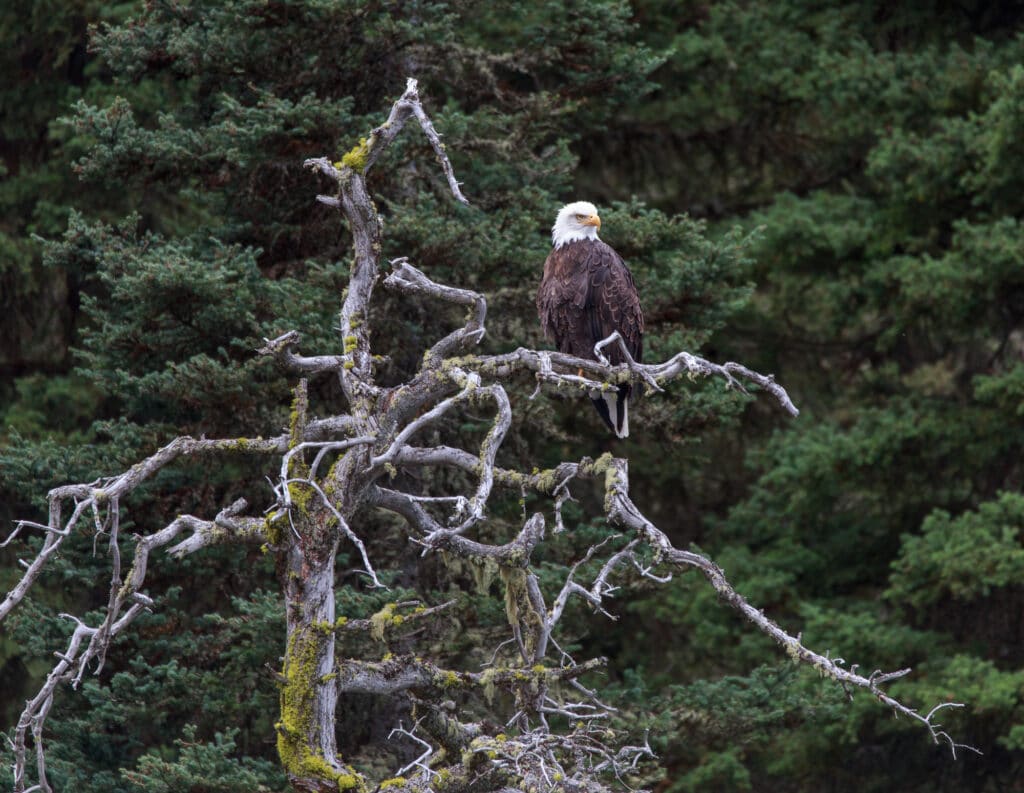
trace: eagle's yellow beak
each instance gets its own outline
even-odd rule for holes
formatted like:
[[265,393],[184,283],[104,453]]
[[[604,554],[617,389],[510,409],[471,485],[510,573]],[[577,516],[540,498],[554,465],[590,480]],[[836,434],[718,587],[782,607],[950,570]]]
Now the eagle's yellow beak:
[[582,222],[582,225],[587,226],[595,226],[599,231],[601,226],[601,219],[595,214],[590,216]]

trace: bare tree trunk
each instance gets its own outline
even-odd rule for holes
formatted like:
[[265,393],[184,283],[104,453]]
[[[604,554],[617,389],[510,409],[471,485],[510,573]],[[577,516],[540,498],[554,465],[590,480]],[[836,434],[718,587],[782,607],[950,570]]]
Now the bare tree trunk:
[[285,483],[292,509],[276,513],[270,520],[272,541],[278,546],[278,571],[285,600],[287,638],[280,683],[280,719],[276,725],[279,757],[290,781],[296,791],[335,791],[358,787],[360,778],[349,768],[343,766],[336,756],[335,717],[338,693],[335,654],[335,560],[341,538],[337,520],[323,504],[310,478],[310,469],[302,457],[301,441],[307,425],[307,382],[302,379],[296,389],[291,422],[290,451]]
[[338,534],[316,526],[317,519],[310,515],[294,521],[301,539],[293,538],[282,568],[287,620],[287,642],[282,672],[280,703],[281,717],[277,724],[279,756],[291,782],[297,790],[332,791],[357,786],[357,777],[340,765],[337,759],[334,727],[337,698],[334,627],[335,623],[334,579]]

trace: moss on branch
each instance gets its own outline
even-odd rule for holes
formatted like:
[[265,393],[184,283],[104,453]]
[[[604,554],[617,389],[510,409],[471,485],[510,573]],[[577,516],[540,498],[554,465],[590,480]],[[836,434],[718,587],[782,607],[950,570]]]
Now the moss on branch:
[[325,633],[313,627],[296,629],[289,641],[283,666],[280,702],[280,719],[275,725],[278,734],[277,745],[279,757],[286,772],[291,778],[324,780],[335,784],[339,791],[365,791],[366,785],[362,777],[350,767],[338,769],[310,746],[316,742],[316,687],[327,683],[332,679],[331,675],[318,676],[319,659],[328,651]]

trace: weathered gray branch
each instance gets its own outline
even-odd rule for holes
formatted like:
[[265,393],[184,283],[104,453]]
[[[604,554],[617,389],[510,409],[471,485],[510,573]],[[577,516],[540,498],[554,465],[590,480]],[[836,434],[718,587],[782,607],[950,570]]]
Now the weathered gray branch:
[[[37,788],[45,793],[53,793],[46,774],[43,727],[53,700],[54,692],[59,684],[72,678],[76,667],[84,667],[91,658],[88,648],[80,657],[81,645],[86,638],[91,640],[100,629],[87,626],[73,615],[63,614],[61,616],[74,622],[76,626],[64,652],[55,654],[58,660],[35,697],[28,701],[15,728],[11,744],[15,760],[13,768],[15,791],[24,791]],[[134,603],[122,617],[110,626],[107,632],[109,638],[117,636],[140,614],[152,603],[148,598],[140,594],[135,594]],[[27,764],[27,734],[30,728],[35,746],[38,778],[37,785],[26,789],[25,773]]]
[[27,756],[27,732],[30,726],[36,750],[38,788],[44,791],[51,791],[46,775],[43,729],[56,687],[62,682],[69,682],[77,688],[90,663],[96,661],[94,672],[99,674],[111,641],[154,602],[141,591],[144,583],[150,554],[154,549],[165,546],[187,530],[192,532],[190,537],[168,551],[179,558],[205,546],[225,542],[261,542],[264,538],[261,532],[262,521],[238,516],[248,505],[241,499],[220,512],[214,521],[205,521],[189,516],[180,516],[162,530],[138,540],[132,567],[123,586],[120,577],[120,556],[117,547],[117,528],[120,512],[118,495],[110,496],[112,561],[111,592],[105,619],[98,626],[90,627],[74,616],[63,615],[77,624],[64,654],[56,654],[59,660],[36,696],[27,703],[14,732],[13,741],[15,791],[24,791]]
[[478,344],[485,334],[486,302],[483,296],[470,290],[459,289],[438,284],[431,280],[419,270],[408,263],[408,259],[404,257],[392,261],[393,272],[385,279],[384,285],[389,288],[406,294],[413,293],[425,294],[444,301],[470,307],[471,311],[465,326],[457,329],[433,345],[425,356],[425,366],[436,367],[455,350],[474,344]]
[[479,542],[460,536],[459,531],[439,529],[433,532],[422,541],[427,550],[437,550],[446,551],[483,561],[489,559],[500,565],[523,568],[528,567],[532,552],[544,537],[545,522],[542,514],[536,513],[527,521],[515,539],[505,545],[493,545]]
[[264,339],[264,346],[258,350],[259,355],[276,357],[288,368],[299,373],[310,374],[326,371],[339,371],[344,367],[345,357],[336,355],[324,355],[308,357],[297,354],[294,350],[301,341],[301,334],[297,331],[291,330],[273,339]]
[[[881,689],[881,685],[909,674],[909,669],[884,674],[879,672],[867,677],[856,673],[855,668],[845,668],[843,660],[821,655],[805,647],[798,638],[786,632],[737,593],[718,566],[707,557],[673,547],[665,534],[643,515],[628,496],[628,466],[627,461],[607,455],[597,461],[585,459],[579,463],[564,463],[555,469],[524,475],[508,470],[494,469],[495,482],[513,489],[528,488],[550,496],[564,483],[572,479],[603,478],[606,490],[606,511],[611,523],[633,532],[666,563],[681,569],[694,567],[700,570],[721,598],[784,648],[795,661],[807,664],[839,683],[867,690],[894,711],[923,724],[936,742],[945,742],[955,756],[957,749],[978,750],[968,745],[955,742],[934,720],[935,713],[946,707],[962,707],[962,703],[942,703],[926,714],[904,705]],[[560,616],[570,593],[578,594],[602,612],[602,597],[608,593],[607,574],[619,563],[630,558],[637,539],[606,562],[590,591],[572,581],[576,568],[571,570],[548,618],[551,628]],[[470,470],[479,464],[478,459],[461,450],[448,447],[421,448],[406,446],[398,457],[400,463],[408,465],[450,466]],[[480,549],[463,538],[457,538],[463,542],[461,549],[465,554],[494,558],[500,562],[514,557],[511,552],[516,542],[500,548]],[[660,579],[631,558],[641,575]],[[399,500],[392,495],[392,505]]]
[[[734,373],[764,389],[793,417],[800,414],[785,389],[775,381],[773,375],[763,375],[736,363],[717,364],[683,350],[661,364],[640,364],[632,358],[617,331],[595,345],[596,360],[585,359],[554,351],[541,351],[523,348],[501,355],[478,355],[449,360],[448,366],[456,365],[497,379],[503,379],[513,372],[521,370],[533,372],[538,382],[572,386],[582,391],[603,390],[628,380],[645,384],[653,390],[662,390],[662,385],[681,377],[722,377],[728,386],[746,392]],[[437,284],[402,258],[392,261],[395,271],[384,283],[405,293],[424,294],[447,302],[475,306],[465,326],[448,335],[434,346],[425,360],[425,367],[436,367],[439,357],[447,356],[457,347],[471,341],[475,343],[483,336],[487,301],[478,293]],[[609,344],[617,344],[626,358],[626,364],[611,366],[601,350]],[[578,374],[581,370],[592,376],[584,378]]]
[[[0,622],[4,619],[23,599],[50,559],[60,548],[64,541],[73,531],[87,511],[93,514],[95,522],[102,528],[101,510],[106,510],[109,517],[117,519],[120,501],[163,468],[179,458],[213,453],[238,452],[269,454],[279,453],[286,449],[286,437],[249,439],[243,438],[220,440],[196,439],[184,435],[176,439],[145,460],[133,466],[125,473],[91,483],[63,486],[51,490],[48,496],[50,518],[45,526],[29,521],[19,521],[1,547],[8,544],[27,528],[39,528],[48,532],[43,547],[30,564],[17,584],[10,590],[0,606]],[[74,503],[74,509],[68,521],[62,521],[63,504],[68,501]]]
[[368,171],[376,161],[383,150],[400,132],[411,114],[416,118],[431,145],[447,179],[450,190],[456,199],[462,203],[468,204],[468,200],[464,196],[457,181],[445,148],[430,119],[424,111],[419,98],[417,80],[408,77],[406,89],[402,96],[393,106],[388,119],[381,125],[373,130],[367,145],[368,149],[364,171]]
[[981,754],[975,747],[955,742],[933,719],[939,709],[964,707],[962,703],[941,703],[925,715],[903,704],[880,689],[880,684],[908,675],[911,670],[905,669],[885,674],[878,672],[866,678],[845,667],[844,660],[821,655],[805,647],[798,638],[786,632],[752,605],[736,591],[716,564],[703,555],[675,548],[664,533],[642,514],[628,495],[628,464],[625,459],[609,458],[603,472],[592,466],[593,473],[604,473],[606,492],[606,509],[611,522],[636,532],[668,563],[679,568],[698,568],[721,598],[779,644],[793,660],[810,665],[824,675],[840,683],[867,690],[896,713],[904,715],[926,726],[936,744],[946,742],[955,758],[957,749],[965,749]]
[[410,117],[416,118],[431,144],[446,176],[452,193],[458,201],[467,203],[454,176],[450,161],[436,131],[420,104],[416,79],[409,78],[405,91],[392,107],[388,120],[373,130],[368,138],[343,157],[339,163],[333,163],[327,158],[314,158],[305,161],[304,165],[329,177],[337,183],[339,192],[336,202],[329,202],[341,209],[352,231],[355,250],[355,260],[341,314],[345,359],[339,372],[343,389],[355,412],[368,416],[371,406],[367,401],[381,393],[373,382],[367,311],[376,278],[380,249],[381,224],[365,184],[366,175],[384,151],[401,131]]
[[[682,377],[721,377],[728,386],[747,392],[734,373],[766,390],[792,417],[800,414],[787,393],[770,375],[760,374],[734,363],[721,365],[684,351],[659,364],[641,364],[634,362],[612,366],[603,362],[580,358],[563,353],[520,348],[512,352],[499,355],[464,356],[456,361],[459,366],[486,376],[502,379],[517,371],[533,372],[539,384],[546,383],[561,386],[568,386],[583,392],[608,389],[619,383],[630,381],[660,390],[667,383]],[[588,376],[576,374],[581,370]]]

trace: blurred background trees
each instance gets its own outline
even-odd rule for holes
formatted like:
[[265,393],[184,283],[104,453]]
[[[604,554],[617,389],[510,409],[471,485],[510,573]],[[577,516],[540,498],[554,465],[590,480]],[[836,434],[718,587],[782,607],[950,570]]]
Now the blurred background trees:
[[[0,11],[4,83],[0,87],[0,328],[0,519],[38,516],[47,487],[115,472],[176,434],[274,433],[288,421],[287,376],[253,352],[262,339],[296,327],[309,351],[331,352],[350,242],[334,211],[315,204],[303,158],[348,151],[414,74],[473,206],[454,206],[424,161],[426,140],[403,136],[370,184],[385,222],[386,255],[406,255],[433,278],[488,294],[490,351],[541,342],[532,301],[557,207],[579,196],[602,207],[603,236],[631,262],[649,316],[649,361],[683,348],[777,374],[804,412],[795,424],[712,383],[640,401],[633,436],[615,452],[630,457],[634,499],[682,546],[695,542],[723,566],[738,589],[811,644],[879,668],[916,667],[893,691],[911,704],[957,698],[973,705],[945,719],[954,735],[986,752],[954,762],[917,729],[796,669],[688,577],[621,601],[619,623],[597,622],[580,608],[574,641],[590,654],[608,654],[626,729],[650,728],[665,770],[646,781],[660,790],[1015,790],[1024,776],[1024,504],[1021,499],[1024,386],[1024,46],[1021,3],[936,3],[895,8],[889,3],[451,2],[76,2]],[[55,703],[52,774],[63,790],[92,790],[281,789],[273,729],[277,692],[265,665],[276,666],[284,642],[271,562],[257,552],[229,548],[154,570],[168,594],[111,656],[104,673]],[[68,628],[55,615],[70,603],[103,607],[105,559],[84,554],[58,560],[0,644],[0,710],[9,726]],[[452,664],[473,667],[504,606],[474,590],[470,577],[425,562],[387,522],[368,527],[398,586],[429,600],[462,591],[458,641],[437,637]],[[506,452],[522,467],[604,451],[602,429],[573,401],[527,400],[524,385]],[[213,512],[239,496],[264,504],[270,493],[236,484],[261,479],[258,460],[227,469],[193,464],[161,475],[135,519],[149,529],[179,511]],[[377,345],[399,377],[449,318],[381,293],[376,306]],[[395,714],[359,709],[349,711],[340,750],[363,769],[391,768],[399,748],[383,742]],[[386,602],[353,580],[338,613],[366,617]],[[311,383],[312,411],[326,413],[340,395],[329,377]],[[12,580],[20,547],[0,552],[0,591]],[[584,525],[562,541],[586,547],[601,527]],[[519,516],[514,502],[492,522],[497,537]],[[484,425],[463,414],[455,428],[470,434]]]

